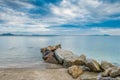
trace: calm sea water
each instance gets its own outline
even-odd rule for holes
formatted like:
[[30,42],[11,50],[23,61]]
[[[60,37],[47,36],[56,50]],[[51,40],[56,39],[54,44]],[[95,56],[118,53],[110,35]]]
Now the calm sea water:
[[40,52],[40,48],[45,47],[49,45],[61,44],[62,46],[62,48],[73,51],[73,53],[78,54],[76,55],[84,54],[89,58],[93,58],[100,62],[100,61],[104,60],[109,61],[116,64],[120,64],[120,36],[0,36],[0,67],[26,67],[39,66],[43,66],[44,62],[43,63],[42,57]]

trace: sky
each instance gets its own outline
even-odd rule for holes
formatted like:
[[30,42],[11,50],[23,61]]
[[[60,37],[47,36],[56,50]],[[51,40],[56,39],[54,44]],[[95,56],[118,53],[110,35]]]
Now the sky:
[[101,35],[105,34],[114,35],[120,35],[120,0],[0,0],[0,34],[6,33],[23,34],[31,34],[50,35]]

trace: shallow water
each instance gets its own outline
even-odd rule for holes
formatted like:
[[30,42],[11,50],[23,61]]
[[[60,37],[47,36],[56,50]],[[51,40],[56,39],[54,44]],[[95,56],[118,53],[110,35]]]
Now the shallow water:
[[76,55],[84,54],[89,58],[93,58],[99,61],[106,60],[116,64],[120,64],[120,36],[0,36],[0,67],[26,67],[39,66],[37,65],[41,66],[45,63],[42,61],[42,57],[40,52],[40,48],[45,47],[49,45],[53,45],[58,44],[60,43],[62,46],[62,48],[73,51]]

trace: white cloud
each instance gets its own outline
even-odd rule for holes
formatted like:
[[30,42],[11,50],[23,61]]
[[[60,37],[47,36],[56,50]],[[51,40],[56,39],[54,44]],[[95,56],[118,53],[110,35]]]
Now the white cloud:
[[90,30],[96,31],[103,34],[118,35],[120,35],[120,28],[93,28]]
[[[109,16],[117,14],[120,14],[120,3],[116,3],[110,4],[112,3],[106,3],[102,2],[99,0],[64,0],[57,5],[51,4],[48,5],[48,6],[51,11],[50,12],[51,14],[46,15],[48,16],[43,16],[39,18],[34,19],[36,18],[29,17],[29,15],[30,13],[26,11],[26,12],[19,11],[12,9],[5,5],[4,7],[0,7],[4,10],[1,12],[0,13],[0,19],[6,22],[0,25],[1,26],[3,27],[0,27],[0,31],[9,31],[14,32],[18,31],[25,32],[25,31],[30,32],[38,32],[43,33],[41,32],[52,33],[58,33],[59,31],[60,35],[62,31],[63,32],[65,33],[65,31],[69,33],[69,32],[73,31],[74,32],[76,31],[75,35],[76,34],[103,34],[118,34],[120,35],[119,31],[120,31],[119,29],[101,29],[103,28],[97,29],[90,29],[85,31],[83,30],[76,30],[79,28],[73,29],[68,29],[60,27],[56,27],[66,24],[76,24],[81,26],[82,27],[81,25],[85,25],[89,23],[100,22],[104,20],[111,19],[109,20],[116,19],[120,19],[120,17],[114,18],[113,16],[112,18],[110,17]],[[19,5],[23,6],[28,9],[26,10],[32,9],[39,8],[36,6],[26,2],[22,2],[18,0],[17,0],[13,3],[15,3]],[[35,14],[30,14],[36,16],[38,16]],[[53,27],[56,26],[55,28]],[[2,5],[4,5],[3,3]],[[2,1],[1,2],[2,4]]]
[[[112,15],[120,13],[120,3],[116,3],[112,4],[108,3],[104,3],[98,0],[64,0],[58,5],[52,5],[51,8],[52,13],[58,17],[59,18],[61,18],[65,20],[69,23],[70,22],[77,22],[81,24],[83,24],[91,22],[96,22],[97,20],[97,22],[110,18],[109,16]],[[112,17],[111,19],[113,19]]]
[[1,28],[0,26],[0,31],[2,31],[9,32],[7,31],[11,32],[22,31],[20,32],[24,31],[22,32],[26,31],[28,32],[43,31],[50,31],[48,30],[50,29],[46,28],[50,26],[44,23],[42,23],[41,24],[40,19],[35,19],[28,17],[27,13],[28,15],[28,13],[16,11],[10,8],[6,7],[4,7],[4,11],[2,12],[0,12],[0,19],[6,22],[2,24],[0,24]]
[[23,2],[19,0],[17,0],[13,2],[17,3],[15,4],[21,5],[21,6],[29,9],[34,8],[37,6],[30,4],[26,2]]

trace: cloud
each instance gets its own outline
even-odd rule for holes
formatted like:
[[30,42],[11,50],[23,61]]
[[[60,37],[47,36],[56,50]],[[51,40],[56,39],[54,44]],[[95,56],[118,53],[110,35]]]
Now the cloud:
[[110,28],[93,28],[90,30],[93,30],[101,33],[104,34],[116,35],[120,35],[120,27],[119,29],[117,28],[118,29]]
[[[44,33],[45,34],[68,34],[71,32],[73,32],[75,34],[102,34],[106,33],[111,34],[119,34],[118,30],[119,32],[120,25],[118,25],[116,29],[114,29],[114,25],[111,25],[111,22],[109,25],[104,23],[106,21],[112,20],[116,20],[118,23],[120,20],[120,1],[118,0],[113,1],[113,0],[108,1],[104,0],[50,0],[52,1],[46,0],[40,0],[42,1],[37,0],[33,1],[35,0],[16,0],[12,1],[8,0],[1,0],[0,3],[0,32],[29,32],[34,33],[36,32],[40,34]],[[99,26],[96,24],[101,24],[106,26]],[[89,26],[92,25],[93,27]],[[96,28],[97,26],[97,30]],[[106,28],[107,26],[107,30]]]
[[97,0],[78,0],[80,1],[76,0],[64,0],[59,4],[61,5],[53,5],[52,4],[51,9],[54,15],[56,15],[56,16],[65,20],[69,23],[73,23],[82,24],[84,25],[89,23],[100,22],[103,20],[112,19],[114,19],[114,17],[111,18],[110,16],[117,14],[120,14],[120,5],[119,5],[120,3],[113,3],[115,4],[105,3],[104,2]]

